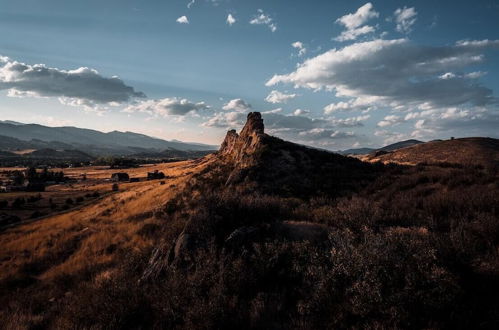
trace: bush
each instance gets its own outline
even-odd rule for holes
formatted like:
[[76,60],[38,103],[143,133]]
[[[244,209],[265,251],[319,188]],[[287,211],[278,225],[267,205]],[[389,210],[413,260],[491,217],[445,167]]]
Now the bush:
[[17,209],[22,207],[26,202],[27,201],[23,198],[25,197],[17,197],[12,203],[12,208],[13,208]]

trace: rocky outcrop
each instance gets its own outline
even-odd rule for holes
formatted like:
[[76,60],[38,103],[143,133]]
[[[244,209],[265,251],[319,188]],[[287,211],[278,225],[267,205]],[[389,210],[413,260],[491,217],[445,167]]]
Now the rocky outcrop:
[[263,120],[260,112],[250,112],[247,117],[247,122],[239,134],[234,130],[229,130],[219,150],[218,155],[223,159],[235,162],[241,167],[243,167],[251,165],[251,155],[262,146],[262,142],[265,137]]

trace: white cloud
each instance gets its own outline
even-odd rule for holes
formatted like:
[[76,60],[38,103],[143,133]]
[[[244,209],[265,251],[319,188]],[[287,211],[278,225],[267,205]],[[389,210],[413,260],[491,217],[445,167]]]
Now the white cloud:
[[74,70],[63,70],[56,68],[50,68],[43,64],[30,65],[12,60],[6,57],[0,57],[0,90],[8,90],[8,96],[19,97],[56,97],[85,105],[91,107],[98,105],[105,105],[128,102],[136,98],[140,98],[145,97],[144,93],[135,91],[134,88],[127,85],[119,77],[104,77],[96,70],[85,67],[81,67]]
[[404,121],[402,118],[396,115],[387,115],[389,116],[385,116],[384,119],[377,124],[378,127],[382,127],[393,126],[400,123]]
[[194,5],[196,0],[192,0],[187,4],[187,8],[189,9]]
[[212,117],[202,124],[202,126],[209,127],[224,128],[228,129],[229,128],[239,128],[243,126],[246,120],[247,114],[243,112],[239,112],[233,111],[235,112],[221,112],[217,113]]
[[196,112],[202,110],[210,108],[203,102],[194,103],[188,100],[174,97],[175,98],[167,98],[155,100],[147,100],[131,105],[124,109],[124,112],[141,112],[146,113],[153,115],[165,117],[172,116],[184,116],[190,113]]
[[[481,63],[484,58],[482,51],[488,48],[499,47],[499,40],[489,41],[463,41],[454,46],[422,46],[411,43],[408,39],[384,40],[379,39],[374,41],[360,42],[338,49],[332,49],[315,57],[306,60],[293,72],[283,75],[274,75],[265,85],[272,86],[281,83],[290,83],[297,87],[302,87],[316,90],[323,89],[334,91],[337,97],[356,99],[370,99],[372,106],[387,106],[401,110],[427,103],[430,107],[447,106],[462,104],[485,105],[497,102],[490,89],[474,82],[470,78],[478,75],[464,76],[457,76],[452,79],[439,79],[443,74],[457,70],[463,70],[470,66]],[[325,111],[332,112],[348,106],[342,104],[329,106]]]
[[305,115],[310,113],[310,111],[308,110],[301,109],[297,109],[292,113],[296,116]]
[[412,31],[412,27],[415,23],[417,18],[416,19],[417,13],[414,7],[408,8],[404,6],[404,8],[400,8],[396,9],[394,13],[394,17],[396,24],[396,31],[407,34]]
[[277,109],[267,110],[262,112],[262,114],[265,114],[278,113],[282,112],[282,108],[275,108]]
[[342,139],[353,138],[357,136],[352,132],[344,132],[330,129],[320,128],[315,128],[309,130],[300,132],[299,135],[300,136],[304,138],[317,140],[320,139]]
[[188,20],[187,16],[183,15],[185,16],[182,16],[178,18],[177,18],[176,22],[182,24],[189,24],[189,20]]
[[302,56],[306,54],[307,50],[306,47],[304,47],[303,43],[299,41],[297,41],[293,43],[290,45],[294,48],[298,49],[298,56]]
[[231,27],[236,21],[236,20],[232,14],[228,14],[226,21],[226,23],[230,25]]
[[358,37],[362,35],[370,33],[375,31],[374,27],[366,25],[355,29],[347,30],[343,31],[335,40],[339,41],[343,41],[354,40]]
[[374,132],[374,135],[380,137],[384,138],[384,141],[383,141],[385,145],[397,142],[404,140],[408,138],[408,135],[398,132],[392,132],[385,130],[378,130]]
[[366,4],[357,9],[355,13],[348,14],[341,17],[336,20],[336,23],[343,25],[346,29],[335,39],[339,41],[355,40],[358,36],[376,31],[373,26],[365,25],[364,24],[371,19],[379,17],[379,13],[374,10],[372,3],[366,3]]
[[360,116],[352,117],[340,119],[336,119],[336,118],[331,119],[331,124],[336,127],[359,127],[364,126],[362,122],[370,118],[370,115],[362,115]]
[[375,108],[373,105],[381,99],[380,97],[372,96],[366,96],[359,97],[353,98],[347,101],[341,101],[336,103],[332,103],[324,107],[324,114],[331,114],[337,112],[344,112],[361,111],[365,113]]
[[247,112],[251,111],[252,107],[250,104],[239,98],[240,99],[233,99],[231,100],[222,107],[223,110],[230,111],[243,112]]
[[277,29],[277,25],[269,15],[264,13],[262,9],[258,9],[258,14],[254,16],[254,17],[249,23],[253,25],[266,25],[274,33]]
[[295,98],[298,94],[287,94],[280,92],[276,90],[272,90],[269,94],[264,100],[270,103],[287,103],[288,100]]

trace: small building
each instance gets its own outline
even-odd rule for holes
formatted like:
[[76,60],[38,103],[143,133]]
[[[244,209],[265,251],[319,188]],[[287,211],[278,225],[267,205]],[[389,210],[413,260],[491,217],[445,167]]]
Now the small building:
[[46,187],[44,183],[40,182],[29,182],[26,186],[26,191],[31,192],[44,192]]
[[148,172],[147,176],[147,180],[163,179],[165,178],[165,174],[162,172],[158,172],[160,171],[156,170],[153,172]]
[[118,173],[113,173],[111,179],[113,181],[129,181],[129,175],[127,173],[123,172],[116,172]]

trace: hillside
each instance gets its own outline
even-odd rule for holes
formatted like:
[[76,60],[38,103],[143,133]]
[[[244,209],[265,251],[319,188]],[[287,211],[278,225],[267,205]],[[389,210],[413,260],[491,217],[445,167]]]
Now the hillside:
[[401,141],[379,148],[361,148],[349,149],[337,152],[343,155],[364,155],[377,152],[378,151],[392,151],[407,147],[414,145],[419,144],[424,142],[417,140],[411,139],[409,140]]
[[105,133],[94,130],[71,127],[50,127],[34,124],[16,124],[5,122],[0,122],[0,134],[4,136],[17,139],[21,141],[19,145],[14,144],[15,141],[11,141],[10,149],[22,149],[26,142],[33,144],[38,141],[50,142],[52,144],[56,142],[62,144],[69,145],[74,149],[84,150],[88,153],[95,155],[122,154],[127,155],[143,151],[162,151],[168,149],[172,149],[184,151],[200,151],[215,150],[214,146],[205,145],[196,143],[191,144],[177,141],[168,141],[150,137],[145,135],[131,132],[122,132],[116,131]]
[[377,156],[369,156],[365,159],[371,161],[393,162],[402,164],[435,163],[440,162],[465,165],[480,165],[488,167],[499,166],[499,139],[475,137],[476,138],[463,138],[441,141],[435,141],[414,145],[385,154]]
[[352,158],[343,156],[327,151],[310,148],[273,137],[264,133],[263,120],[260,113],[254,112],[249,114],[245,125],[238,135],[235,130],[229,131],[217,155],[220,161],[212,166],[219,168],[223,168],[227,175],[225,186],[235,186],[240,189],[250,186],[262,192],[273,193],[295,196],[309,196],[324,193],[335,195],[354,190],[356,186],[361,186],[372,179],[377,171],[375,167]]
[[[119,183],[119,191],[111,192],[111,183],[105,180],[113,172],[96,167],[70,170],[69,175],[75,178],[86,172],[88,180],[57,188],[81,194],[89,188],[105,194],[90,204],[0,232],[0,323],[9,328],[85,328],[230,329],[238,327],[247,329],[473,328],[477,323],[482,328],[498,328],[499,258],[499,174],[495,169],[444,164],[423,164],[416,166],[363,162],[357,159],[294,144],[266,134],[261,113],[250,113],[242,132],[229,131],[218,152],[196,160],[129,169],[130,176],[136,178],[156,169],[167,174],[163,182],[159,180]],[[425,146],[420,144],[403,150]]]

